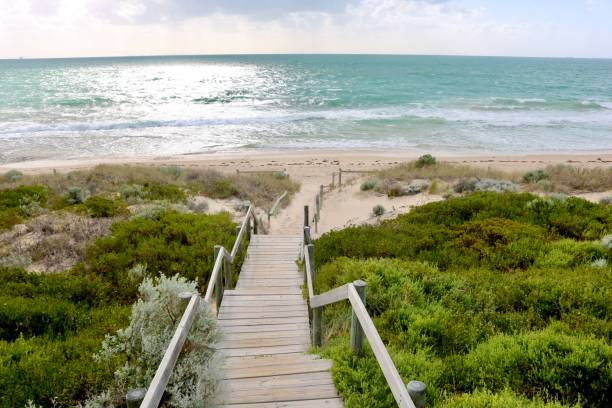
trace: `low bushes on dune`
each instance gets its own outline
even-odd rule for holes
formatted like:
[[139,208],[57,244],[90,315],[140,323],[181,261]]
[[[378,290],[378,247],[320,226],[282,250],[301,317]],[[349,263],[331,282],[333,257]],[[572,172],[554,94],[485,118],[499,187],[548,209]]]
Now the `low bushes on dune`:
[[[88,406],[122,406],[126,387],[143,386],[150,380],[180,316],[177,293],[184,290],[205,289],[213,264],[213,246],[220,243],[229,249],[235,238],[235,226],[228,214],[210,215],[182,214],[163,210],[150,219],[139,218],[114,222],[109,236],[99,238],[89,246],[83,262],[69,271],[52,274],[29,273],[21,269],[0,268],[0,390],[12,390],[9,394],[0,392],[0,406],[23,406],[30,400],[37,406],[74,406],[87,401]],[[207,313],[201,312],[190,337],[188,350],[182,355],[168,390],[173,394],[166,403],[173,406],[202,405],[214,388],[216,367],[211,359],[212,351],[210,343],[216,334]],[[40,228],[52,234],[59,227],[45,223]],[[130,305],[137,299],[141,282],[141,299],[135,304],[130,321]],[[167,279],[161,275],[178,275]],[[116,333],[112,339],[105,336]]]
[[[317,272],[315,292],[320,293],[357,279],[367,281],[367,307],[404,380],[419,379],[428,385],[428,407],[559,407],[563,406],[606,407],[610,405],[612,377],[611,317],[612,311],[612,268],[608,266],[612,256],[606,233],[612,228],[610,207],[570,198],[538,198],[528,194],[475,193],[464,197],[427,205],[378,226],[362,226],[325,234],[314,243]],[[334,380],[348,407],[393,407],[395,403],[371,351],[367,347],[364,358],[353,356],[348,346],[349,305],[336,304],[326,308],[324,315],[324,354],[334,359]]]
[[231,249],[235,235],[234,225],[227,213],[212,215],[180,214],[171,211],[160,213],[152,219],[141,217],[115,223],[112,227],[110,236],[99,239],[88,248],[83,267],[85,271],[106,278],[115,285],[117,292],[128,297],[135,296],[135,287],[130,283],[127,271],[138,264],[146,264],[148,276],[156,276],[162,273],[170,275],[178,274],[191,280],[197,281],[201,289],[205,288],[213,266],[213,253],[214,245],[219,244]]

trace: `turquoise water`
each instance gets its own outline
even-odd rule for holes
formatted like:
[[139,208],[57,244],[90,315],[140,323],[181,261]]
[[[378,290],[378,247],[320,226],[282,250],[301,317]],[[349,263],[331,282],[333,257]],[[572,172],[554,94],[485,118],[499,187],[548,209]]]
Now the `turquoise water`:
[[0,61],[0,163],[36,159],[167,155],[238,149],[379,148],[433,150],[465,153],[612,150],[612,60],[552,59],[469,57],[331,55],[278,55],[264,56],[128,57],[116,58]]

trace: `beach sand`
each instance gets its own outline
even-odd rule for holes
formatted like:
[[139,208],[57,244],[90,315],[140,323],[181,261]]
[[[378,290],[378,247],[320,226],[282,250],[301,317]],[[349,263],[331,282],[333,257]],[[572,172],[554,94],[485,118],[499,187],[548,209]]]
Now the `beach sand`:
[[[332,174],[340,169],[347,170],[375,170],[396,165],[403,162],[416,159],[423,152],[405,151],[372,150],[366,151],[308,150],[304,151],[247,151],[159,157],[103,158],[88,160],[46,160],[0,165],[0,174],[13,168],[28,173],[47,173],[54,170],[64,172],[92,167],[102,163],[118,164],[177,165],[188,167],[210,167],[223,172],[284,170],[294,179],[301,183],[302,187],[289,205],[272,218],[270,229],[271,233],[300,234],[304,216],[304,205],[309,205],[311,217],[313,213],[315,197],[321,185],[329,185],[332,181]],[[439,195],[420,194],[415,196],[392,198],[372,192],[364,193],[359,190],[361,175],[344,173],[343,178],[344,187],[324,195],[323,205],[317,236],[330,230],[363,223],[372,223],[409,211],[411,207],[442,199]],[[549,165],[563,163],[586,168],[608,168],[612,166],[612,152],[590,152],[575,154],[482,155],[461,155],[444,153],[434,154],[438,160],[500,170],[511,173],[522,173],[526,171],[543,168]],[[385,207],[386,213],[382,218],[372,217],[372,208],[379,204]],[[596,202],[600,197],[610,195],[610,191],[580,195]],[[214,207],[223,208],[222,204]]]

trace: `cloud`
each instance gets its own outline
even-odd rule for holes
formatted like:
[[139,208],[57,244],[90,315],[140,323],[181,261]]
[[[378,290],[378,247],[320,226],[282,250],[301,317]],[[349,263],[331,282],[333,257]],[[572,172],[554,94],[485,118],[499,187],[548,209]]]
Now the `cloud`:
[[[363,53],[398,53],[556,56],[612,56],[611,29],[603,11],[591,17],[589,27],[580,26],[574,17],[569,21],[549,19],[547,12],[538,21],[505,14],[490,14],[489,3],[483,0],[316,0],[309,1],[283,0],[182,0],[0,0],[0,58],[123,55],[236,53],[316,53],[320,52]],[[593,24],[601,13],[601,23]]]
[[126,0],[119,2],[104,0],[91,2],[90,7],[93,13],[110,21],[136,23],[151,23],[167,21],[179,21],[217,14],[247,16],[253,19],[275,19],[291,13],[302,12],[313,12],[340,13],[354,0],[312,0],[308,1],[296,0]]

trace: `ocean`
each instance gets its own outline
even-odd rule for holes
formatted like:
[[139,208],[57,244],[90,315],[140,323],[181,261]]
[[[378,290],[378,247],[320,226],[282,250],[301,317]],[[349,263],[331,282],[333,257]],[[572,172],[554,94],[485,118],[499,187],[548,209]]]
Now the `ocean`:
[[0,163],[40,159],[147,156],[259,149],[409,149],[473,154],[492,153],[566,152],[612,150],[612,60],[426,56],[358,55],[246,55],[238,56],[190,56],[17,60],[0,60]]

